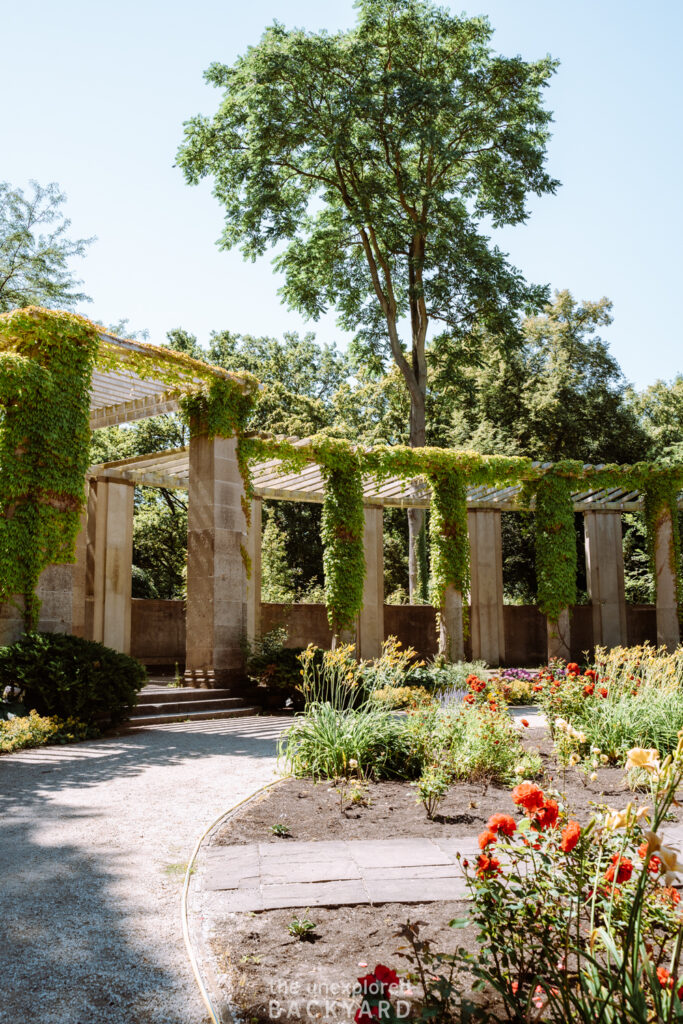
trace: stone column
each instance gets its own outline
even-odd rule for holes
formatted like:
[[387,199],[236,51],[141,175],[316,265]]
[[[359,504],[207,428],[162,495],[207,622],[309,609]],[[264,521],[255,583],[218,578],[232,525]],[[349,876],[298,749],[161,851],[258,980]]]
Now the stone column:
[[122,653],[130,654],[134,487],[131,482],[100,478],[91,481],[88,504],[86,568],[86,636]]
[[260,636],[261,630],[261,568],[262,546],[262,501],[259,497],[251,501],[251,520],[247,533],[247,540],[246,547],[250,562],[251,571],[247,583],[247,637],[250,643]]
[[548,660],[555,658],[559,658],[565,661],[569,661],[571,656],[570,651],[570,624],[569,609],[565,608],[560,613],[558,620],[554,621],[547,617],[547,624],[548,652]]
[[586,573],[588,592],[592,606],[593,630],[593,644],[610,647],[627,644],[627,630],[624,579],[624,567],[621,522],[621,513],[617,511],[591,511],[584,512]]
[[680,638],[678,611],[676,577],[678,568],[675,564],[673,527],[670,509],[666,508],[660,513],[656,526],[655,551],[656,585],[656,612],[657,642],[658,646],[665,646],[669,652],[673,652],[679,644]]
[[449,662],[458,662],[464,660],[463,599],[463,595],[452,586],[448,586],[445,592],[442,606],[439,613],[439,653],[444,655]]
[[236,457],[236,440],[217,437],[210,440],[206,434],[192,432],[189,447],[187,602],[186,683],[190,685],[210,688],[240,682],[244,677],[244,660],[242,643],[247,627],[246,572],[241,550],[247,538],[242,508],[243,486]]
[[491,666],[498,666],[505,662],[505,653],[501,513],[494,510],[472,510],[467,513],[471,555],[471,623],[472,655],[475,660],[481,659]]
[[383,557],[383,507],[366,505],[364,509],[365,524],[364,533],[365,575],[363,594],[363,604],[358,621],[357,654],[361,660],[373,659],[380,656],[384,637],[384,580]]
[[[84,636],[85,586],[85,512],[81,519],[81,529],[76,542],[76,564],[49,565],[41,574],[36,591],[41,603],[40,614],[37,629],[42,632],[72,633],[78,636]],[[16,597],[13,601],[0,606],[0,646],[13,643],[24,633],[22,613],[24,599]]]

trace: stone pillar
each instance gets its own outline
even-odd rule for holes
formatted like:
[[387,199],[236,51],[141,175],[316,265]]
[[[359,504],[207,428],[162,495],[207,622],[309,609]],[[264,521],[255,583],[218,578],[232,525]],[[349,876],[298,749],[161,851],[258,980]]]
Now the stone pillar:
[[241,550],[247,538],[242,508],[243,486],[237,462],[236,440],[217,437],[210,440],[206,434],[191,433],[189,452],[186,669],[185,678],[188,685],[205,687],[223,686],[244,679],[244,660],[242,644],[247,628],[246,572]]
[[591,511],[584,512],[586,573],[588,593],[592,604],[593,632],[594,645],[602,645],[608,648],[627,644],[627,630],[624,579],[624,567],[621,522],[621,513],[617,511]]
[[461,592],[455,590],[453,586],[448,586],[445,592],[442,606],[439,613],[439,653],[445,656],[449,662],[464,661],[463,597]]
[[260,636],[261,630],[261,568],[262,546],[262,501],[259,497],[251,501],[251,520],[247,533],[247,540],[246,547],[250,562],[251,571],[247,583],[247,638],[250,643]]
[[660,513],[656,526],[655,551],[656,586],[656,612],[657,642],[658,646],[665,646],[669,652],[674,652],[680,641],[677,596],[676,576],[678,568],[675,564],[673,526],[670,509],[666,508]]
[[365,575],[363,593],[363,604],[358,621],[357,653],[359,658],[363,660],[373,659],[380,656],[384,639],[384,579],[383,556],[383,507],[365,505],[364,510],[365,523],[364,534]]
[[99,478],[91,482],[88,503],[86,568],[86,612],[85,632],[87,637],[122,653],[130,654],[134,486],[131,482]]
[[[41,603],[38,631],[70,633],[79,636],[84,636],[85,592],[85,528],[86,516],[85,511],[81,518],[81,530],[77,537],[75,551],[76,563],[47,566],[40,577],[36,591]],[[22,613],[24,599],[16,597],[14,601],[0,606],[0,646],[13,643],[24,633]]]
[[467,513],[471,555],[471,624],[472,656],[474,660],[483,660],[491,666],[498,666],[505,661],[504,607],[503,592],[501,512],[493,510],[472,510]]
[[558,621],[553,621],[548,616],[547,621],[548,655],[548,660],[556,657],[565,661],[569,661],[571,656],[570,651],[570,624],[569,609],[566,608],[561,611]]

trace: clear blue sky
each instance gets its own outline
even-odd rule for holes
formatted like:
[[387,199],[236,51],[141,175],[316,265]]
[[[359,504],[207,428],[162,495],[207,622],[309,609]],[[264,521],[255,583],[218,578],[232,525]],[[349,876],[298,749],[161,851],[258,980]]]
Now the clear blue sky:
[[[0,82],[3,98],[1,179],[24,187],[30,178],[58,182],[67,193],[73,234],[99,237],[77,269],[94,301],[81,311],[109,323],[127,316],[133,329],[148,328],[152,341],[162,341],[167,330],[178,325],[195,332],[204,344],[211,328],[272,335],[304,327],[303,321],[280,304],[269,259],[245,264],[238,251],[220,253],[215,244],[221,229],[221,211],[207,187],[189,188],[173,165],[184,119],[198,112],[213,113],[219,94],[203,82],[202,73],[211,61],[232,62],[273,19],[312,29],[348,27],[355,20],[351,0],[253,0],[249,2],[120,0],[112,5],[83,0],[23,0],[4,12]],[[568,288],[579,298],[611,297],[616,321],[605,334],[627,377],[639,387],[683,371],[679,303],[681,271],[683,137],[681,132],[683,5],[679,0],[564,0],[467,0],[466,13],[487,14],[496,30],[493,43],[500,52],[534,58],[549,52],[562,63],[546,98],[555,117],[548,169],[564,183],[557,195],[533,202],[529,224],[500,233],[502,245],[530,280]],[[331,316],[312,327],[320,340],[344,341]]]

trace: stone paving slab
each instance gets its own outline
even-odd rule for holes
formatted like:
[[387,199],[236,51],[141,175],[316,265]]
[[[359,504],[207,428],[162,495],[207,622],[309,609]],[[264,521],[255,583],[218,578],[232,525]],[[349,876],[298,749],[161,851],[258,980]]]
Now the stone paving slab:
[[206,850],[199,881],[213,912],[224,913],[306,906],[325,906],[395,902],[427,902],[462,898],[467,892],[457,854],[471,857],[477,852],[476,839],[469,836],[435,841],[420,836],[378,840],[295,842],[284,840],[239,846],[211,847]]

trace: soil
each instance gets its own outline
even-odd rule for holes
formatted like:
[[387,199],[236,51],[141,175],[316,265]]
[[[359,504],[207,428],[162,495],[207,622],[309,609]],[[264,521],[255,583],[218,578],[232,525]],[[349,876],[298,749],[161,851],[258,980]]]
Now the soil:
[[[312,909],[302,908],[230,915],[210,944],[221,973],[229,977],[231,993],[245,1019],[254,1024],[278,1019],[283,1024],[319,1020],[327,1024],[351,1024],[360,1000],[349,991],[357,978],[381,963],[405,973],[409,965],[396,952],[406,942],[395,934],[406,921],[426,922],[420,936],[431,940],[435,951],[453,950],[456,945],[476,954],[478,947],[475,926],[453,930],[448,922],[468,916],[469,902],[433,903],[423,904],[397,903]],[[477,835],[494,812],[515,813],[508,788],[492,784],[455,783],[452,787],[435,821],[429,821],[412,785],[406,782],[390,781],[368,783],[362,804],[351,802],[352,787],[301,779],[287,780],[246,805],[213,837],[213,844],[226,845],[259,842],[321,841],[333,839],[366,839],[411,836],[442,838]],[[548,733],[542,729],[528,729],[524,735],[525,746],[540,752],[544,765],[543,789],[562,791],[568,814],[583,823],[590,819],[595,803],[623,807],[629,798],[637,803],[639,797],[625,790],[622,769],[601,768],[595,781],[573,768],[563,772],[552,755]],[[303,941],[287,934],[290,921],[307,916],[316,923],[314,941]],[[270,827],[280,822],[291,828],[288,838],[275,838]],[[467,977],[457,987],[470,989]],[[399,994],[408,1004],[411,996]]]

